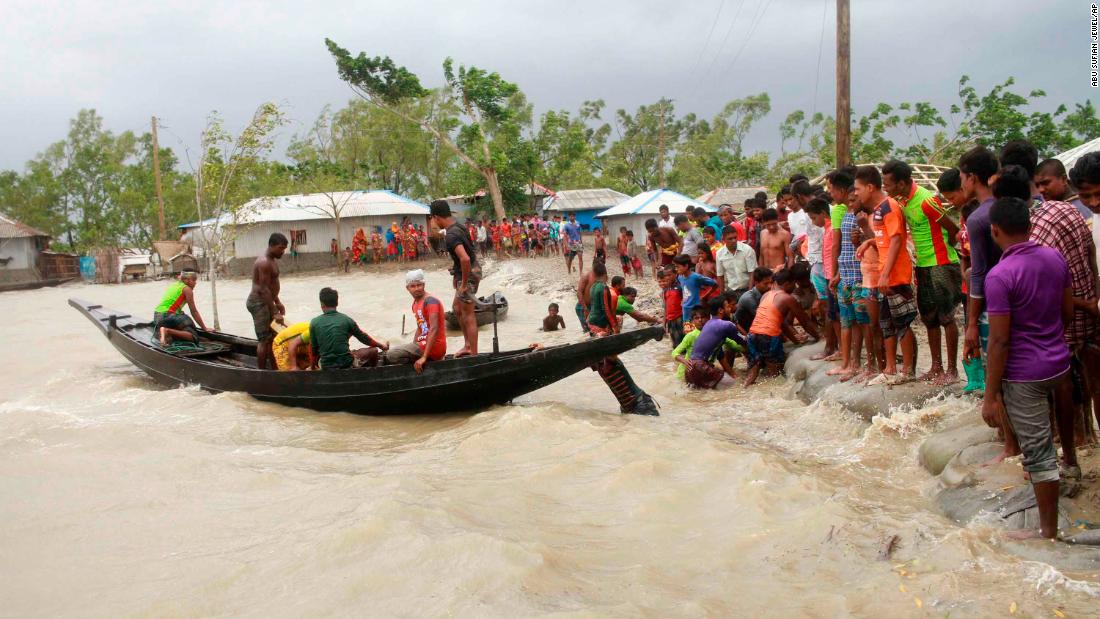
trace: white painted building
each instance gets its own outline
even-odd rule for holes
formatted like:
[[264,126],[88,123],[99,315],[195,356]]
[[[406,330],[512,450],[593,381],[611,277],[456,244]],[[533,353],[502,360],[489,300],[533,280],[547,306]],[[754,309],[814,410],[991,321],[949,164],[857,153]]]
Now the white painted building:
[[13,282],[32,281],[38,279],[37,263],[40,252],[48,246],[49,235],[8,217],[0,215],[0,282]]
[[672,218],[685,213],[688,206],[701,208],[712,213],[718,211],[715,207],[667,189],[660,189],[644,192],[632,197],[611,208],[598,213],[596,217],[603,221],[610,237],[617,238],[621,226],[633,231],[635,243],[640,246],[645,246],[647,235],[644,223],[647,219],[660,217],[659,210],[662,205],[668,206]]
[[326,193],[303,194],[254,199],[244,205],[238,221],[229,220],[196,222],[180,226],[197,250],[202,246],[200,227],[208,233],[216,234],[224,229],[233,240],[233,246],[227,252],[227,259],[251,260],[265,252],[270,235],[278,231],[289,239],[298,258],[307,261],[309,267],[323,265],[330,255],[331,240],[337,236],[333,211],[338,210],[341,216],[339,245],[341,249],[350,246],[356,230],[362,228],[368,236],[375,227],[384,228],[407,217],[412,224],[427,226],[428,206],[386,190],[369,190]]

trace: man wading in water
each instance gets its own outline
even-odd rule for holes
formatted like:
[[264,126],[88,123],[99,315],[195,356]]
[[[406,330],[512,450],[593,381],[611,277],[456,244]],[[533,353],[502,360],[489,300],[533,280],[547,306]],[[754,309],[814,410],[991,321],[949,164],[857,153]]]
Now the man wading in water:
[[481,277],[481,270],[477,260],[475,246],[466,227],[456,223],[446,200],[436,200],[431,203],[431,216],[436,227],[445,231],[445,246],[453,261],[452,271],[453,283],[456,293],[452,308],[459,323],[465,339],[465,346],[454,354],[455,358],[477,354],[478,333],[474,309],[475,297]]
[[272,347],[275,334],[270,325],[274,321],[282,325],[285,308],[279,299],[280,286],[277,260],[283,256],[288,246],[288,239],[282,233],[273,233],[269,238],[268,248],[265,254],[257,258],[252,268],[252,289],[246,301],[246,308],[252,316],[257,340],[257,368],[262,369],[277,369]]

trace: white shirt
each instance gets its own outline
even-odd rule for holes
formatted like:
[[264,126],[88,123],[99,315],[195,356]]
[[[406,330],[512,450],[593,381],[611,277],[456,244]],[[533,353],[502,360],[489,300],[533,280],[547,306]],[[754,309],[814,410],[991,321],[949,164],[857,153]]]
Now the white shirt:
[[805,235],[810,225],[810,220],[808,214],[803,210],[791,211],[788,216],[787,223],[793,239],[798,239],[801,235]]
[[487,239],[487,232],[485,226],[479,226],[477,233],[477,242],[485,242]]
[[823,254],[824,228],[813,225],[811,222],[806,231],[808,247],[807,248],[807,260],[811,266],[823,262]]
[[716,272],[718,276],[723,278],[727,290],[735,290],[749,287],[752,272],[757,268],[757,260],[754,250],[744,242],[737,242],[735,252],[730,252],[726,245],[719,249],[715,256],[716,264]]
[[658,224],[658,227],[667,228],[671,229],[676,230],[675,224],[671,216],[670,216],[668,220],[659,217],[657,220]]

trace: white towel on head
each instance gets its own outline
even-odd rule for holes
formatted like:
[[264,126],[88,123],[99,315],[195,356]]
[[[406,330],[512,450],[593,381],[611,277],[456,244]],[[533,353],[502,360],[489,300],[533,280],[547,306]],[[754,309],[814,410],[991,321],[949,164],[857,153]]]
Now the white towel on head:
[[416,269],[411,271],[407,272],[405,280],[407,285],[418,282],[424,283],[425,279],[425,272],[421,269]]

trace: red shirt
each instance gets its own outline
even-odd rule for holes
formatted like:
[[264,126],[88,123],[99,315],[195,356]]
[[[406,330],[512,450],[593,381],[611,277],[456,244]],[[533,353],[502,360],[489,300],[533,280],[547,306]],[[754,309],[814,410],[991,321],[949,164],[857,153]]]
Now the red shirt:
[[670,321],[678,319],[683,317],[682,304],[682,291],[678,284],[675,284],[671,287],[663,291],[665,307],[665,320]]
[[426,346],[427,340],[430,329],[429,317],[434,314],[437,318],[439,327],[437,335],[433,344],[429,359],[435,361],[442,359],[446,353],[446,342],[445,319],[443,306],[437,298],[426,294],[422,299],[413,301],[412,310],[417,323],[417,329],[415,337],[416,344],[423,350]]

